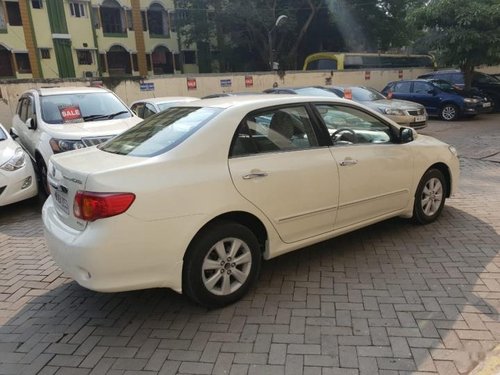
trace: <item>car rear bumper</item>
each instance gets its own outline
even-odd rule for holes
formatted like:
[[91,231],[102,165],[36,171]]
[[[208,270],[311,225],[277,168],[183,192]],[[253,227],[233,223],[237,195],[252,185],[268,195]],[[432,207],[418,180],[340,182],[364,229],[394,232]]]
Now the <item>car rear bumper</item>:
[[[183,257],[186,246],[180,248],[180,242],[174,234],[178,227],[173,223],[163,221],[159,222],[143,222],[125,214],[89,223],[83,232],[76,230],[63,223],[58,216],[51,196],[43,206],[42,214],[45,236],[48,248],[55,261],[65,273],[85,288],[102,292],[114,292],[161,287],[170,288],[178,292],[182,292],[182,273]],[[161,237],[152,234],[162,233]]]

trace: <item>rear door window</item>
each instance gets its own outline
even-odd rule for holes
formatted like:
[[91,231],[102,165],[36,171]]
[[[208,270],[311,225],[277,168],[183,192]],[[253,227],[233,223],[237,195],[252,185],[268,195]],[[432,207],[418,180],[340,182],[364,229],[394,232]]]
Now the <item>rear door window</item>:
[[407,81],[401,81],[403,82],[398,82],[394,85],[393,90],[394,92],[401,93],[410,93],[411,86],[411,82]]
[[164,153],[180,144],[223,110],[219,108],[203,107],[174,107],[149,118],[99,147],[103,151],[111,153],[134,156],[145,157],[151,157]]

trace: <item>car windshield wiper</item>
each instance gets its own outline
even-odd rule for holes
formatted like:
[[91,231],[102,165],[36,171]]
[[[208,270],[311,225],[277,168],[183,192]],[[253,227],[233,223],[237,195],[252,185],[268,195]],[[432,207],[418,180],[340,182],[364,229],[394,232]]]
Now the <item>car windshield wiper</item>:
[[91,121],[102,118],[106,118],[107,116],[108,115],[99,114],[97,115],[93,115],[85,116],[83,117],[84,121]]
[[101,114],[97,115],[92,115],[83,117],[84,121],[94,121],[100,119],[112,119],[118,115],[128,113],[128,111],[124,110],[108,115]]
[[123,114],[128,113],[128,111],[124,110],[123,110],[107,116],[108,119],[112,119],[117,116]]

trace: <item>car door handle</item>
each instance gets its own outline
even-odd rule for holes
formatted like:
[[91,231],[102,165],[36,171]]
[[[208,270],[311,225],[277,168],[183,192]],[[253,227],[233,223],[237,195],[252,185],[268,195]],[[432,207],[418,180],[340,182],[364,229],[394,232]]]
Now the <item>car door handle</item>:
[[342,166],[347,166],[356,165],[358,162],[358,160],[349,158],[347,158],[340,162],[341,167]]
[[269,175],[265,172],[254,172],[256,173],[251,173],[243,176],[242,178],[245,180],[253,179],[258,178],[260,178],[268,176]]

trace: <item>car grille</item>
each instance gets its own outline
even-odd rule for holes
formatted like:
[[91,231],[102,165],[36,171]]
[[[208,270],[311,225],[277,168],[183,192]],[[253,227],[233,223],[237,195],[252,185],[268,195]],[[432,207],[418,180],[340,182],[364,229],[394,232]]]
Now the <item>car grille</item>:
[[418,110],[413,110],[407,111],[409,115],[416,116],[424,115],[424,109],[420,109]]
[[113,137],[114,136],[104,136],[100,137],[90,137],[82,138],[82,140],[83,144],[87,147],[95,146],[105,142]]

